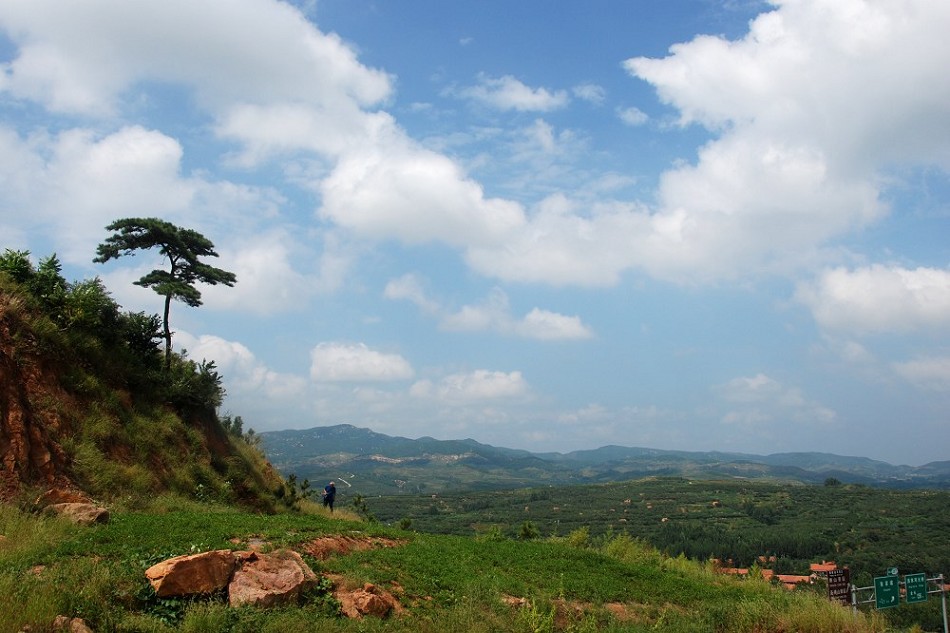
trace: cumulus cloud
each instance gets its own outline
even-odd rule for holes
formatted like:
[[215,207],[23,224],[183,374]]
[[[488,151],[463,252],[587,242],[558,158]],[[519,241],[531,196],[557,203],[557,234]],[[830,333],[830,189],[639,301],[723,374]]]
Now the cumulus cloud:
[[[268,315],[302,309],[307,299],[313,296],[333,292],[341,286],[355,256],[354,252],[341,246],[332,234],[323,235],[323,250],[315,254],[313,243],[301,241],[287,229],[278,227],[264,230],[253,236],[234,237],[224,248],[219,249],[221,259],[214,263],[236,274],[238,282],[234,287],[210,286],[203,294],[207,297],[206,304],[216,309],[236,309],[261,315]],[[294,261],[316,261],[316,270],[305,273],[298,271]]]
[[512,315],[507,293],[496,287],[483,302],[467,305],[455,311],[448,310],[427,296],[419,279],[412,275],[406,275],[387,284],[384,294],[387,298],[409,300],[426,313],[440,318],[439,324],[442,329],[450,331],[495,331],[503,334],[543,340],[571,340],[592,338],[594,332],[576,316],[569,316],[534,307],[525,317],[517,318]]
[[753,376],[738,377],[717,388],[718,395],[728,408],[722,417],[722,422],[728,424],[737,424],[766,431],[774,431],[773,425],[784,425],[789,423],[813,425],[827,425],[836,421],[837,415],[835,411],[820,404],[807,399],[799,388],[787,386],[764,374],[760,373]]
[[623,123],[629,126],[634,127],[645,124],[649,120],[649,116],[644,112],[638,108],[632,106],[624,108],[619,108],[616,113]]
[[437,382],[429,380],[420,380],[411,387],[410,394],[418,398],[435,399],[445,402],[464,402],[503,399],[523,396],[528,393],[528,386],[520,371],[507,372],[483,370],[476,370],[468,373],[458,373],[446,376]]
[[909,332],[921,330],[944,330],[950,327],[950,270],[926,268],[909,269],[895,266],[873,265],[852,270],[837,268],[826,270],[814,281],[799,284],[796,294],[797,299],[810,308],[817,322],[824,328],[832,330],[865,333],[882,332]]
[[219,137],[241,143],[242,149],[231,159],[235,164],[245,167],[252,167],[274,157],[303,151],[312,152],[334,158],[341,156],[354,147],[386,143],[403,135],[389,114],[382,112],[362,112],[355,103],[348,103],[329,110],[302,104],[277,102],[269,104],[236,104],[220,117],[215,129]]
[[323,204],[320,210],[321,216],[364,237],[375,239],[397,239],[409,244],[439,241],[458,246],[473,244],[497,244],[525,222],[521,205],[511,201],[485,197],[482,186],[466,177],[459,166],[447,157],[409,142],[396,142],[347,153],[321,185]]
[[[455,160],[414,143],[382,107],[393,94],[391,77],[360,63],[353,49],[336,35],[323,33],[291,5],[265,0],[243,2],[223,13],[216,5],[175,0],[143,8],[109,0],[69,8],[47,0],[14,0],[0,6],[0,24],[17,48],[14,58],[4,64],[0,91],[17,99],[32,100],[49,109],[96,117],[130,107],[152,81],[185,87],[220,139],[238,144],[234,156],[242,166],[298,152],[314,154],[326,164],[311,186],[321,197],[319,217],[360,238],[419,244],[437,240],[459,248],[475,271],[502,279],[556,284],[601,285],[615,284],[626,270],[644,270],[658,278],[689,284],[794,270],[811,263],[828,240],[875,222],[889,211],[882,194],[887,169],[898,164],[950,166],[950,77],[943,67],[950,16],[948,4],[919,0],[898,4],[822,1],[776,2],[774,9],[755,18],[744,37],[701,36],[674,46],[664,59],[632,58],[623,65],[632,75],[651,84],[684,125],[701,124],[714,136],[692,163],[680,163],[661,177],[654,205],[578,198],[567,212],[550,213],[547,200],[531,215],[520,202],[490,195]],[[514,77],[481,75],[475,84],[454,93],[503,110],[546,112],[568,105],[569,92],[529,86]],[[143,129],[155,143],[151,156],[165,161],[139,165],[150,174],[147,185],[171,179],[157,200],[196,195],[173,171],[180,161],[181,145]],[[541,120],[530,129],[531,150],[554,156],[565,141]],[[575,96],[595,102],[604,95],[593,83],[574,87]],[[620,111],[630,123],[643,122],[641,110]]]
[[0,24],[20,48],[16,57],[4,65],[6,90],[16,97],[40,102],[52,110],[97,116],[113,114],[130,87],[141,81],[160,81],[187,84],[195,89],[202,104],[220,114],[239,103],[282,102],[305,103],[322,110],[332,110],[352,101],[362,105],[373,105],[387,98],[392,90],[389,76],[359,63],[353,50],[336,35],[321,33],[296,9],[287,4],[262,0],[230,4],[226,7],[213,3],[174,0],[150,5],[135,5],[119,0],[92,0],[81,5],[66,5],[48,0],[11,0],[0,9]]
[[310,376],[316,382],[360,382],[405,380],[413,377],[414,372],[408,361],[398,354],[385,353],[371,349],[364,344],[320,343],[311,350],[311,361]]
[[438,303],[428,298],[421,279],[415,274],[406,274],[399,278],[390,280],[386,285],[384,292],[385,298],[393,300],[407,300],[419,307],[423,312],[431,314],[440,312],[441,308]]
[[[223,11],[213,3],[173,1],[142,8],[111,0],[96,0],[82,7],[65,7],[42,1],[4,3],[0,9],[0,25],[16,46],[14,58],[3,65],[1,92],[16,99],[34,101],[53,112],[67,112],[94,118],[132,111],[159,95],[148,90],[150,81],[183,89],[200,118],[210,117],[210,129],[231,146],[231,164],[253,169],[263,161],[306,153],[318,164],[308,184],[294,168],[286,169],[287,178],[321,195],[320,217],[359,239],[397,239],[413,245],[435,240],[457,245],[500,243],[525,220],[520,204],[490,196],[452,160],[411,141],[388,113],[375,109],[391,96],[390,76],[360,64],[353,49],[335,35],[322,33],[291,5],[267,0],[247,0]],[[284,199],[266,199],[266,188],[240,187],[223,181],[207,188],[203,175],[181,175],[182,143],[160,132],[132,126],[102,137],[88,130],[67,130],[54,139],[58,146],[51,152],[49,139],[21,139],[8,132],[11,148],[0,150],[0,167],[15,185],[6,189],[4,207],[49,209],[47,222],[68,230],[48,232],[72,237],[74,249],[59,249],[68,257],[89,257],[104,225],[134,209],[136,215],[155,215],[193,227],[231,206],[215,242],[223,249],[232,232],[238,244],[250,218],[274,218]],[[300,263],[280,254],[270,268],[287,285],[270,291],[293,295],[310,274],[295,269]],[[243,255],[245,279],[255,280],[253,253]],[[345,266],[345,257],[326,262],[339,274]],[[202,199],[202,192],[220,195],[218,207]],[[46,169],[25,169],[31,159]],[[241,195],[248,204],[231,204]],[[11,227],[11,236],[24,230]]]
[[568,316],[545,310],[533,308],[516,327],[526,336],[548,340],[571,339],[584,339],[593,337],[592,331],[576,316]]
[[[0,161],[0,179],[16,184],[0,193],[0,206],[10,218],[19,215],[31,218],[34,228],[55,234],[62,242],[56,245],[65,261],[90,261],[95,251],[94,245],[104,236],[104,227],[118,217],[128,217],[130,207],[140,216],[178,217],[196,198],[200,182],[180,177],[179,170],[182,150],[178,142],[163,134],[137,126],[131,126],[102,137],[87,129],[72,129],[55,136],[43,135],[23,140],[12,132],[4,133],[5,142],[0,152],[7,159]],[[28,166],[29,173],[23,173],[22,166]],[[23,161],[19,167],[13,161]],[[13,180],[22,175],[24,180]]]
[[[309,253],[313,246],[301,244],[283,228],[259,229],[260,224],[273,218],[284,199],[270,188],[261,188],[181,174],[182,149],[179,142],[157,131],[130,125],[105,136],[86,129],[69,129],[57,135],[43,134],[24,139],[7,129],[0,132],[0,179],[13,185],[0,190],[0,210],[5,218],[15,219],[27,230],[49,236],[50,246],[66,264],[89,268],[97,244],[107,236],[106,226],[120,217],[161,217],[211,236],[221,257],[211,264],[237,273],[239,284],[233,288],[200,287],[209,308],[239,306],[261,313],[273,313],[293,306],[302,293],[338,286],[345,266],[329,247],[325,248],[318,274],[304,275],[295,271],[289,254]],[[163,267],[158,251],[104,266],[96,272],[112,282],[122,305],[140,306],[142,294],[127,285],[151,269]]]
[[513,76],[507,75],[497,78],[480,73],[477,85],[457,90],[458,96],[470,99],[499,110],[534,111],[544,112],[559,109],[567,105],[569,97],[566,91],[560,90],[552,92],[545,88],[531,88]]
[[926,390],[950,392],[950,356],[928,356],[893,364],[896,373],[919,388]]
[[642,205],[631,203],[593,203],[569,198],[562,194],[555,194],[541,201],[532,211],[529,223],[501,246],[472,246],[466,252],[466,259],[470,266],[481,273],[502,279],[524,282],[539,282],[559,285],[604,286],[616,284],[623,272],[633,267],[643,255],[640,246],[646,246],[651,224],[649,213]]
[[697,163],[673,169],[663,176],[647,267],[659,276],[682,277],[701,268],[713,276],[731,275],[751,266],[782,266],[797,253],[805,253],[832,237],[879,219],[888,210],[881,200],[880,172],[899,162],[948,164],[950,81],[935,51],[946,50],[944,31],[950,24],[950,7],[925,1],[897,4],[811,1],[777,3],[777,8],[752,20],[748,35],[736,41],[706,35],[671,48],[671,55],[663,59],[633,58],[624,63],[630,73],[654,85],[661,99],[676,109],[683,125],[697,123],[720,135],[701,150]]
[[307,383],[302,377],[274,371],[263,363],[243,344],[212,335],[202,335],[196,336],[184,331],[178,331],[174,338],[176,349],[187,351],[188,357],[199,361],[203,360],[214,361],[217,369],[226,379],[228,391],[243,401],[252,401],[256,399],[271,401],[287,398],[298,398],[306,391]]
[[597,105],[603,103],[606,98],[606,91],[603,87],[596,84],[587,83],[575,86],[571,92],[578,98]]
[[[733,41],[719,36],[704,36],[673,46],[667,58],[632,58],[623,64],[632,75],[653,85],[661,100],[676,110],[681,125],[701,124],[713,135],[694,162],[681,162],[661,175],[655,204],[593,202],[557,195],[543,201],[502,247],[476,245],[466,250],[466,259],[475,270],[503,279],[557,284],[604,285],[616,283],[625,270],[644,270],[656,278],[690,284],[761,275],[794,273],[826,258],[822,250],[833,238],[875,223],[890,211],[883,192],[890,169],[903,164],[950,166],[950,77],[941,61],[948,51],[944,33],[950,26],[950,6],[922,0],[898,4],[810,1],[776,3],[775,9],[754,18],[746,35]],[[635,124],[643,119],[636,111],[629,111]]]

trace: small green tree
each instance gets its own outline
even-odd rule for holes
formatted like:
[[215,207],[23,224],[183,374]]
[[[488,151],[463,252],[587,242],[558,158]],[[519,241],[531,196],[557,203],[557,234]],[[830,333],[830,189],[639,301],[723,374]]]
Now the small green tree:
[[352,505],[359,516],[369,522],[376,522],[377,520],[374,514],[369,509],[364,495],[357,493],[352,500]]
[[532,540],[540,537],[540,532],[533,522],[526,520],[522,524],[519,530],[519,539],[524,540]]
[[195,286],[197,282],[213,285],[222,284],[232,287],[236,282],[236,277],[233,273],[202,263],[201,257],[217,257],[213,243],[195,230],[181,228],[163,220],[155,218],[128,218],[115,221],[105,229],[115,232],[97,247],[97,256],[93,261],[97,263],[104,263],[139,250],[147,250],[158,247],[161,254],[168,259],[169,270],[153,270],[134,283],[143,287],[148,287],[165,297],[163,317],[163,336],[165,340],[165,369],[170,367],[172,333],[169,326],[169,313],[172,299],[180,300],[193,307],[201,306],[201,294]]
[[17,251],[7,248],[0,257],[0,270],[8,275],[15,282],[19,284],[27,284],[35,274],[35,270],[29,258],[30,252],[23,250]]

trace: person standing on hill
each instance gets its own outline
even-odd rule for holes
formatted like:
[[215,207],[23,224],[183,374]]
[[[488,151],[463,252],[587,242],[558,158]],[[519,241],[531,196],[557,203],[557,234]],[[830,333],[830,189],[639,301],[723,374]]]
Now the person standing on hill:
[[329,507],[331,513],[333,512],[333,508],[336,494],[335,484],[332,480],[324,489],[323,494],[323,503],[324,507]]

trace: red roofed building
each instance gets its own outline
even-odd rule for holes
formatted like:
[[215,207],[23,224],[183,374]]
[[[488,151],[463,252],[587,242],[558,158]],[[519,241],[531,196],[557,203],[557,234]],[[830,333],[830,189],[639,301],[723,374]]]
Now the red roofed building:
[[810,566],[810,571],[814,574],[826,576],[828,572],[834,570],[838,568],[834,561],[823,561],[820,563],[812,563]]

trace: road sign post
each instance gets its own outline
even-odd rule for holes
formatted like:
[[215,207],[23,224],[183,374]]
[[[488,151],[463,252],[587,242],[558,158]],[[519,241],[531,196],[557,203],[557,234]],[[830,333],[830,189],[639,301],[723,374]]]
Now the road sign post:
[[851,604],[850,574],[848,568],[831,570],[827,572],[828,597],[833,601],[838,601],[844,604]]
[[927,578],[925,573],[916,573],[914,574],[908,574],[904,576],[905,592],[905,599],[908,604],[913,603],[925,602],[928,598]]
[[889,576],[875,577],[874,582],[875,605],[877,609],[896,607],[899,603],[899,577],[890,575]]

